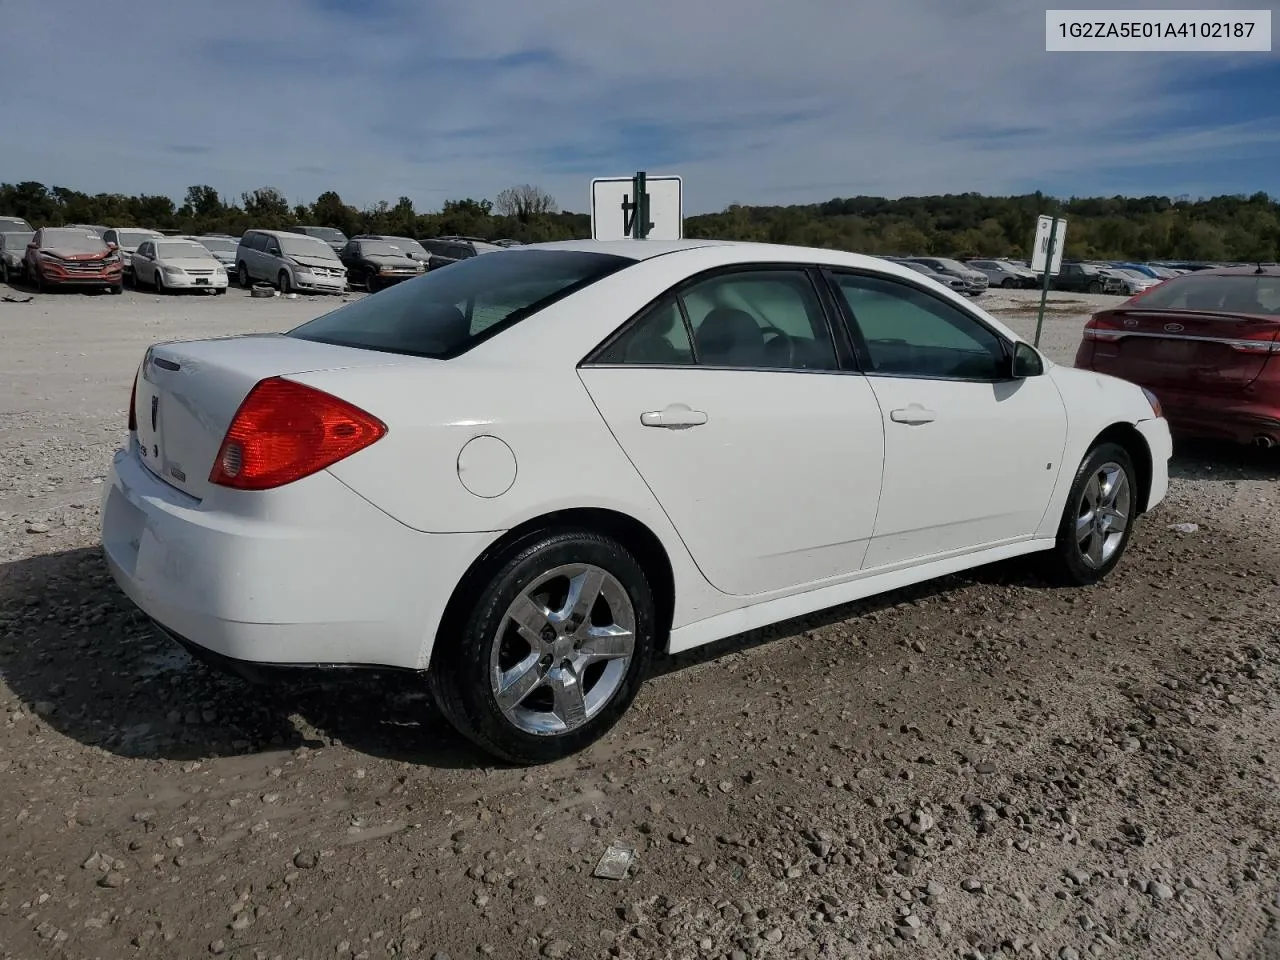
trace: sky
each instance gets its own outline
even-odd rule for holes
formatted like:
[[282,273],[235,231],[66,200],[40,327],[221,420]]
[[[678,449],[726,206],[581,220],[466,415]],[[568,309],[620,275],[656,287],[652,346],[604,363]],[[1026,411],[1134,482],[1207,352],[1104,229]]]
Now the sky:
[[[1264,191],[1280,197],[1280,44],[1272,54],[1047,53],[1044,8],[1018,0],[646,0],[642,4],[589,0],[134,0],[0,0],[0,181],[36,180],[86,191],[183,195],[190,184],[211,184],[229,199],[260,186],[275,186],[292,202],[308,202],[330,188],[358,207],[407,195],[424,212],[449,199],[493,197],[505,187],[529,182],[551,192],[563,209],[587,212],[592,176],[681,175],[686,214],[717,211],[731,204],[794,204],[854,195],[899,196],[964,192],[1196,196]],[[1200,7],[1267,7],[1267,3],[1206,3]]]

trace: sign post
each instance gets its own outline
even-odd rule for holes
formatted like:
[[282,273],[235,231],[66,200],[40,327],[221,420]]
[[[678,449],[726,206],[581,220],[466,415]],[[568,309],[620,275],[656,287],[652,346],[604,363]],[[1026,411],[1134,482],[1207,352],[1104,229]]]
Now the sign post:
[[591,208],[592,238],[598,240],[642,239],[683,240],[682,180],[677,176],[651,176],[642,170],[630,177],[594,178],[591,185]]
[[1035,238],[1033,242],[1033,251],[1031,269],[1043,271],[1041,293],[1034,339],[1034,345],[1038,348],[1041,338],[1046,304],[1052,276],[1060,272],[1063,252],[1065,245],[1066,220],[1043,215],[1038,218]]

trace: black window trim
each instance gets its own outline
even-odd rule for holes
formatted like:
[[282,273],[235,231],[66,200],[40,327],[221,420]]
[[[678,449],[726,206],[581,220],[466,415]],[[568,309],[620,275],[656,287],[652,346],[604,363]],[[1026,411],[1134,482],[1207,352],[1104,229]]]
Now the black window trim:
[[[831,292],[820,275],[821,265],[800,261],[751,261],[711,267],[686,277],[663,290],[625,320],[578,363],[578,368],[608,369],[638,369],[701,370],[803,374],[862,374],[844,324],[840,318],[838,303],[832,299]],[[685,291],[710,279],[736,273],[755,273],[781,270],[804,274],[809,281],[823,316],[823,320],[834,349],[837,366],[833,369],[821,369],[767,366],[708,365],[699,363],[694,333],[681,296]],[[648,316],[651,311],[669,299],[674,299],[691,346],[693,363],[615,363],[602,361],[598,358]]]
[[[1013,382],[1012,365],[1017,341],[1013,340],[967,308],[909,279],[866,268],[827,264],[822,269],[825,282],[849,336],[854,343],[859,362],[866,376],[886,378],[991,384]],[[873,369],[867,344],[851,307],[840,291],[837,279],[841,275],[865,277],[909,288],[955,310],[993,336],[1000,345],[1003,356],[1002,362],[1007,368],[1007,373],[995,378],[942,376],[919,373],[878,372]]]

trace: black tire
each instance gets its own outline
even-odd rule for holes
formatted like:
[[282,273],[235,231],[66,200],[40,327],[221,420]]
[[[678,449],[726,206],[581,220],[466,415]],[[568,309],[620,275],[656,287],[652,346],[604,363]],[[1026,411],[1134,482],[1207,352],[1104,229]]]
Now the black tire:
[[378,292],[379,288],[379,279],[376,271],[370,270],[366,276],[366,288],[368,293],[372,294]]
[[113,285],[109,288],[109,292],[113,295],[122,295],[124,290],[123,279],[120,283]]
[[1016,288],[1019,284],[1019,279],[1012,277],[1007,277],[1002,281],[1001,286],[1005,288]]
[[1088,292],[1092,294],[1099,294],[1104,291],[1103,284],[1097,281],[1092,281],[1088,287]]
[[163,271],[157,267],[154,274],[154,286],[157,294],[162,295],[166,295],[170,292],[163,280]]
[[49,286],[45,283],[41,274],[38,269],[33,268],[31,272],[33,278],[32,283],[37,293],[44,294],[50,291]]
[[[540,532],[511,546],[488,567],[483,581],[442,631],[434,651],[428,676],[430,688],[443,714],[460,734],[496,758],[521,765],[549,763],[580,751],[606,734],[629,708],[646,676],[652,659],[656,625],[656,609],[652,589],[641,565],[623,546],[610,538],[586,530]],[[491,660],[496,644],[501,658],[511,637],[525,645],[519,634],[509,634],[508,610],[517,599],[562,565],[587,565],[607,573],[624,593],[633,614],[633,646],[628,663],[619,665],[610,693],[586,720],[566,731],[537,733],[522,728],[502,711],[491,682]],[[537,693],[547,699],[554,694],[552,683],[539,681],[520,702],[533,702]],[[588,697],[594,690],[589,667],[578,678]],[[546,681],[551,678],[550,654],[536,667]],[[605,675],[601,672],[593,683],[605,683]]]
[[10,272],[7,262],[0,261],[0,282],[7,284],[11,283]]
[[[1083,460],[1072,483],[1058,531],[1056,544],[1048,559],[1048,573],[1053,580],[1063,584],[1083,586],[1101,582],[1119,562],[1131,537],[1139,506],[1140,492],[1132,459],[1125,448],[1116,443],[1106,442],[1093,447]],[[1108,525],[1108,534],[1094,528],[1084,534],[1080,534],[1082,517],[1090,513],[1089,503],[1091,483],[1102,474],[1118,467],[1128,491],[1123,503],[1115,503],[1116,510],[1125,517],[1124,529],[1113,540],[1114,530]],[[1107,544],[1103,550],[1092,550],[1092,558],[1085,555],[1099,543],[1098,538],[1105,540]]]
[[213,291],[215,295],[224,295],[228,292],[226,287],[221,287],[223,288],[218,288]]
[[292,291],[289,274],[287,270],[280,270],[278,277],[278,288],[282,296]]
[[247,267],[244,263],[240,263],[237,268],[237,279],[240,286],[247,290],[251,288],[251,280],[248,272]]

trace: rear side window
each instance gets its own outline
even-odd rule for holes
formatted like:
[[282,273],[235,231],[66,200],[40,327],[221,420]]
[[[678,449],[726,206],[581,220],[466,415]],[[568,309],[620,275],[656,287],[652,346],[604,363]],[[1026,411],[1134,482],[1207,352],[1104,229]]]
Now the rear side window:
[[344,346],[442,359],[453,357],[571,294],[635,262],[615,255],[574,251],[514,250],[459,261],[445,270],[434,271],[346,305],[289,331],[287,336]]

